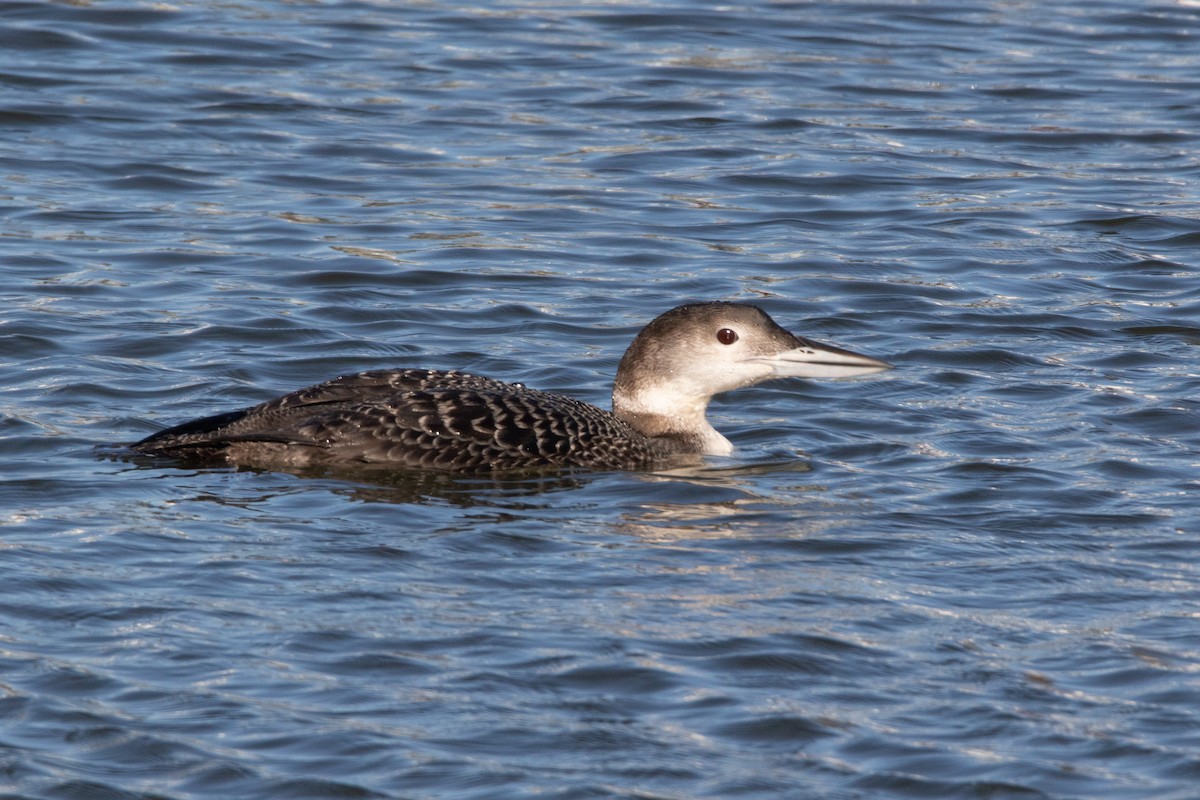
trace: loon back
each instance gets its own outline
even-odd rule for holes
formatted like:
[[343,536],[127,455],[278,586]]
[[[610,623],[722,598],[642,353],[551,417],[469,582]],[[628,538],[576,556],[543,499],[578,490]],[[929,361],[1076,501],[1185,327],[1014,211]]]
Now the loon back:
[[610,413],[577,399],[462,372],[411,369],[370,371],[341,377],[302,389],[246,409],[203,418],[155,433],[132,446],[141,453],[265,466],[300,467],[315,465],[386,464],[409,468],[454,471],[505,470],[542,467],[630,468],[666,462],[680,449],[669,440],[653,441]]

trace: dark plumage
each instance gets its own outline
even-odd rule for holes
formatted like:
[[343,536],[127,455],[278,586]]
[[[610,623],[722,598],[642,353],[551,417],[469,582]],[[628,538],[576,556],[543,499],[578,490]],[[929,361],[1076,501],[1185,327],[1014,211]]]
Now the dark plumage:
[[362,372],[311,386],[244,410],[199,419],[156,433],[132,446],[139,452],[242,463],[296,467],[328,463],[394,464],[399,467],[453,471],[505,470],[543,466],[583,466],[597,468],[629,468],[662,461],[674,452],[669,443],[652,441],[610,413],[573,398],[461,372],[409,369]]

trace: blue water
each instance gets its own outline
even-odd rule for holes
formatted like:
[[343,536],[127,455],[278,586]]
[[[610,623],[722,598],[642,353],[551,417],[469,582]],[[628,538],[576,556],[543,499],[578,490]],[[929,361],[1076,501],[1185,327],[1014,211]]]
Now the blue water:
[[[614,4],[571,3],[181,3],[8,2],[0,6],[0,790],[5,798],[1187,798],[1200,795],[1200,369],[1200,7],[1191,2]],[[792,331],[888,359],[899,369],[863,380],[773,383],[718,398],[709,415],[740,451],[689,474],[606,473],[468,479],[396,474],[375,482],[113,459],[109,445],[354,370],[409,365],[470,370],[603,403],[622,350],[644,322],[681,301],[756,301]]]

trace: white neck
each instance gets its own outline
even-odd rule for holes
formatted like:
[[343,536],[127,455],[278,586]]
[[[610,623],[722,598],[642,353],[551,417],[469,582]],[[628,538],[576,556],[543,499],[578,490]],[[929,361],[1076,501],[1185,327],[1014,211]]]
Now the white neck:
[[631,395],[618,391],[613,392],[613,410],[615,414],[628,422],[640,432],[651,437],[667,436],[687,441],[689,449],[709,455],[730,455],[734,449],[732,443],[710,425],[706,417],[708,398],[688,397],[656,386],[648,388]]

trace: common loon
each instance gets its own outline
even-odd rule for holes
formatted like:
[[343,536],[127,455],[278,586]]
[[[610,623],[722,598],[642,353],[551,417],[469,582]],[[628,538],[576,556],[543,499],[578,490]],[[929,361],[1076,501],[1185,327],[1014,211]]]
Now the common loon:
[[705,418],[712,395],[773,379],[789,377],[832,378],[865,374],[891,368],[885,361],[793,336],[757,306],[722,302],[682,305],[657,317],[639,333],[619,363],[612,394],[612,413],[573,398],[462,372],[418,369],[376,370],[335,378],[242,410],[201,418],[156,433],[131,446],[136,452],[268,468],[369,465],[462,472],[502,471],[542,467],[632,469],[665,465],[685,454],[729,455],[734,448]]

